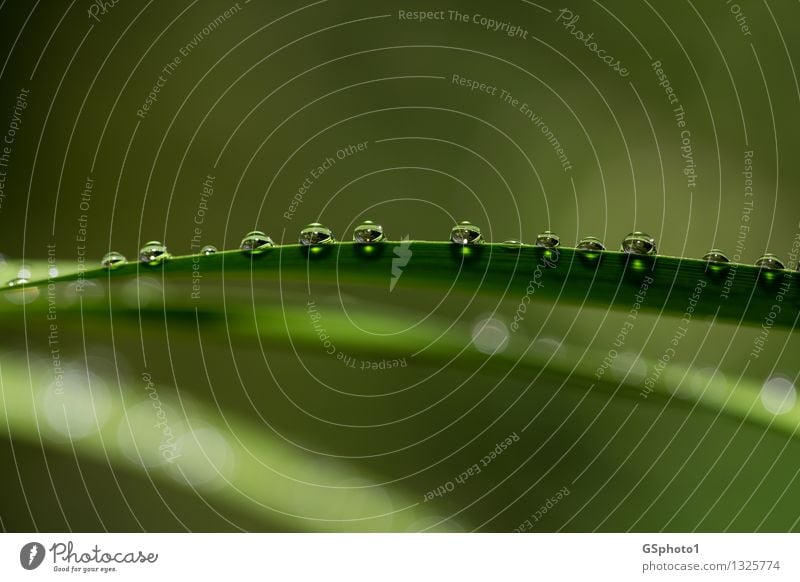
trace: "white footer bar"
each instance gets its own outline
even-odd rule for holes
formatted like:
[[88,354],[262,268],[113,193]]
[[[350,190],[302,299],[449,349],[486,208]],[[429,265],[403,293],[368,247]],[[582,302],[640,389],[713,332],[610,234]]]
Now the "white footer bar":
[[482,580],[800,580],[798,557],[800,538],[795,534],[6,534],[0,535],[0,580],[164,580],[171,576],[197,575],[202,581],[226,576],[226,580],[341,581]]

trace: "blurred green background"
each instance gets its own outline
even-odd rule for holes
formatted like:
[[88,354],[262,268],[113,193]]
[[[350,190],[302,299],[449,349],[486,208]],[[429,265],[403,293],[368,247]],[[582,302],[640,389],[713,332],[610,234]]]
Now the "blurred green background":
[[[697,258],[715,246],[749,264],[769,250],[795,269],[800,218],[797,113],[800,96],[795,67],[800,9],[791,3],[727,2],[413,2],[321,1],[38,3],[10,0],[0,4],[0,131],[9,137],[0,211],[0,248],[7,280],[26,269],[45,278],[50,247],[61,270],[85,258],[92,269],[109,249],[133,258],[144,241],[163,240],[174,254],[197,252],[199,243],[233,249],[256,226],[280,242],[294,242],[305,223],[320,221],[346,240],[362,218],[382,223],[390,239],[445,240],[455,220],[472,220],[491,241],[534,239],[544,228],[556,231],[568,247],[584,235],[598,236],[615,250],[624,234],[640,228],[655,237],[663,254]],[[507,331],[525,288],[486,292],[404,286],[401,277],[392,293],[342,279],[334,285],[290,284],[268,277],[204,278],[201,303],[190,300],[186,282],[152,272],[136,280],[57,287],[59,357],[64,371],[63,388],[56,387],[46,288],[29,303],[3,301],[0,338],[2,473],[0,524],[5,530],[512,531],[782,531],[799,529],[797,334],[775,328],[759,358],[750,357],[760,326],[694,320],[650,399],[637,395],[680,325],[680,314],[641,314],[608,375],[596,383],[592,375],[625,323],[627,313],[534,298],[519,332]],[[509,354],[531,349],[534,365],[488,356],[499,345]],[[600,59],[594,49],[619,60],[629,73],[623,77]],[[736,416],[725,406],[730,398],[746,404]],[[319,327],[339,346],[329,355]],[[420,21],[407,16],[418,10],[440,16]],[[488,317],[495,332],[476,332]],[[487,87],[471,90],[459,78]]]

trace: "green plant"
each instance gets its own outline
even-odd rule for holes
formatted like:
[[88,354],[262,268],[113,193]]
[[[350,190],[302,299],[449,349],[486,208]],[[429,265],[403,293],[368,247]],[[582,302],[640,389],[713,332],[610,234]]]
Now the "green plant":
[[[73,269],[0,291],[13,301],[1,303],[6,319],[23,312],[28,330],[47,323],[49,313],[56,313],[60,334],[76,329],[96,336],[115,322],[118,330],[110,336],[117,349],[135,344],[127,330],[138,320],[143,354],[155,329],[168,332],[171,340],[206,337],[210,342],[201,348],[203,375],[208,376],[212,352],[255,344],[264,356],[293,351],[301,358],[342,360],[355,353],[362,362],[396,361],[400,354],[414,354],[414,365],[436,370],[445,364],[453,378],[436,401],[414,396],[409,415],[428,410],[456,392],[466,415],[478,405],[495,400],[494,388],[482,393],[478,386],[498,386],[508,378],[549,378],[549,384],[562,386],[549,396],[563,401],[565,419],[576,413],[570,402],[601,397],[608,406],[634,411],[643,407],[659,411],[678,409],[674,423],[687,422],[694,410],[797,440],[800,410],[776,416],[760,405],[762,383],[744,376],[733,385],[723,377],[694,369],[686,359],[672,363],[674,381],[649,383],[634,373],[597,373],[607,350],[565,343],[548,350],[532,341],[510,341],[488,354],[469,345],[476,332],[465,322],[434,311],[420,322],[418,313],[408,307],[381,312],[360,304],[344,310],[324,298],[359,292],[385,305],[404,304],[404,298],[389,289],[399,243],[385,242],[373,245],[345,243],[315,247],[276,246],[254,257],[238,251],[175,257],[153,266],[131,263],[81,271]],[[497,243],[462,247],[448,243],[412,242],[406,246],[411,258],[403,263],[400,286],[412,294],[479,299],[499,306],[514,330],[528,324],[518,314],[523,296],[540,306],[601,310],[623,315],[633,308],[678,322],[689,314],[691,320],[759,327],[780,295],[784,308],[770,323],[777,330],[796,326],[798,297],[794,273],[663,256],[649,257]],[[286,443],[247,409],[261,410],[257,396],[243,409],[227,406],[209,378],[209,390],[192,391],[190,398],[179,389],[171,399],[175,417],[234,436],[239,470],[226,474],[227,453],[208,460],[197,448],[180,464],[158,462],[147,474],[202,490],[206,481],[218,485],[215,471],[230,486],[209,488],[203,495],[234,510],[246,512],[256,506],[275,527],[330,530],[405,529],[447,524],[421,500],[419,488],[399,480],[387,505],[382,486],[393,472],[372,455],[346,455],[348,436],[324,437],[335,459],[330,466],[314,470],[314,456]],[[125,412],[135,401],[137,379],[120,378],[102,426],[77,440],[64,440],[63,429],[40,422],[41,405],[24,386],[32,384],[25,366],[16,360],[2,363],[4,386],[3,412],[13,436],[33,442],[46,437],[81,456],[122,466],[131,465],[114,433],[129,420]],[[539,416],[534,410],[527,419],[500,407],[498,418],[474,425],[480,434],[498,424],[522,432]],[[366,431],[392,424],[392,415],[366,423],[362,414],[349,415],[336,404],[335,411]],[[374,331],[407,330],[379,341],[352,322],[368,320]],[[441,433],[439,413],[425,423],[423,432]],[[640,366],[647,371],[658,368],[656,356],[642,355]],[[365,479],[353,487],[340,486],[353,471]],[[335,355],[326,350],[320,330],[335,340]],[[155,450],[151,434],[138,445]],[[289,487],[286,476],[306,475]],[[448,469],[433,472],[447,483]],[[480,520],[472,516],[467,527],[481,527]],[[95,293],[94,284],[105,286],[107,292]],[[159,340],[157,350],[174,350]],[[46,262],[30,267],[42,273]],[[40,373],[46,364],[30,365]],[[573,396],[558,396],[563,387]],[[353,392],[369,396],[370,388]],[[374,395],[393,393],[379,388]]]

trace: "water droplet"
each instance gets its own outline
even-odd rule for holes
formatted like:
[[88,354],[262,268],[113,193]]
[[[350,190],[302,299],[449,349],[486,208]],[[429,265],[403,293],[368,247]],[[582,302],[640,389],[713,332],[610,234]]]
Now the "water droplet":
[[248,233],[242,240],[240,244],[240,248],[245,254],[252,255],[258,255],[265,252],[274,246],[272,239],[263,232],[256,230]]
[[316,246],[320,245],[331,244],[335,242],[335,238],[332,231],[328,228],[319,223],[311,223],[301,230],[299,240],[299,244],[306,246]]
[[367,220],[355,228],[353,238],[355,242],[363,244],[369,244],[382,242],[384,239],[383,227],[374,223],[375,222]]
[[215,246],[211,245],[206,245],[201,248],[200,253],[200,254],[205,255],[210,255],[214,254],[218,252],[218,250]]
[[171,257],[166,247],[158,241],[150,241],[141,248],[139,252],[139,260],[144,264],[153,266],[158,265],[165,261],[170,259]]
[[50,278],[54,278],[58,277],[59,272],[57,267],[55,266],[50,266],[48,269],[48,277]]
[[578,250],[585,251],[597,252],[604,251],[605,247],[601,240],[597,238],[592,236],[588,236],[583,238],[578,242],[576,247]]
[[29,280],[25,278],[19,277],[17,277],[7,282],[7,286],[10,287],[21,287],[29,283]]
[[655,255],[657,252],[656,242],[654,238],[642,232],[636,231],[626,236],[623,240],[621,246],[621,251],[629,254],[646,255]]
[[755,266],[761,269],[776,270],[785,269],[784,265],[780,259],[776,255],[768,253],[759,258],[755,263]]
[[705,270],[710,275],[722,275],[728,271],[730,260],[720,249],[712,249],[702,257],[702,260],[706,262]]
[[560,242],[560,237],[556,234],[548,230],[547,230],[537,236],[536,241],[536,246],[540,247],[553,249],[559,246]]
[[101,260],[101,266],[106,269],[115,269],[120,267],[126,264],[127,260],[122,254],[118,252],[112,251],[104,255]]
[[576,245],[577,255],[580,261],[585,264],[591,264],[596,265],[600,258],[603,251],[605,251],[605,246],[599,238],[590,236],[581,239]]
[[791,411],[794,408],[797,398],[796,388],[791,380],[783,377],[775,376],[766,381],[763,386],[760,394],[762,405],[771,413],[777,415],[784,414]]
[[702,260],[707,262],[718,263],[729,263],[730,261],[728,257],[719,249],[712,249],[707,253],[703,256]]
[[471,245],[483,243],[483,239],[480,228],[472,224],[468,221],[463,221],[451,229],[451,242],[458,245]]

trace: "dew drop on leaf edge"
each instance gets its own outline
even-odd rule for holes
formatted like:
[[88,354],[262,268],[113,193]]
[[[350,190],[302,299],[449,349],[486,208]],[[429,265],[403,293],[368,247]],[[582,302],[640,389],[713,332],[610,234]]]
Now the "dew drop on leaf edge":
[[625,253],[639,255],[650,256],[657,254],[657,248],[655,239],[646,233],[640,231],[636,231],[627,235],[622,241],[620,250]]
[[560,237],[556,234],[548,230],[547,230],[537,235],[536,241],[536,246],[544,248],[554,249],[560,245]]
[[335,238],[333,233],[330,229],[319,223],[311,223],[301,230],[299,238],[299,243],[304,246],[316,246],[335,243]]
[[362,244],[370,244],[382,242],[384,239],[384,234],[383,227],[369,220],[365,220],[358,226],[354,230],[353,238],[354,242]]
[[240,244],[240,250],[247,255],[257,255],[265,252],[274,246],[272,239],[263,232],[256,230],[248,233],[242,240]]
[[581,251],[600,252],[605,250],[605,246],[599,238],[591,236],[582,238],[577,244],[576,248]]
[[451,229],[450,239],[452,243],[464,246],[479,244],[483,242],[483,239],[481,229],[468,221],[462,221]]
[[755,261],[755,266],[761,269],[772,270],[780,270],[785,268],[783,263],[775,254],[767,253]]
[[111,270],[122,266],[126,264],[127,260],[125,256],[120,253],[115,251],[112,251],[105,254],[102,258],[100,262],[102,268]]
[[139,260],[144,264],[153,266],[161,263],[171,258],[166,246],[158,241],[150,241],[141,248],[139,252]]
[[729,263],[730,259],[719,249],[712,249],[702,257],[702,260],[712,263]]

